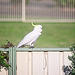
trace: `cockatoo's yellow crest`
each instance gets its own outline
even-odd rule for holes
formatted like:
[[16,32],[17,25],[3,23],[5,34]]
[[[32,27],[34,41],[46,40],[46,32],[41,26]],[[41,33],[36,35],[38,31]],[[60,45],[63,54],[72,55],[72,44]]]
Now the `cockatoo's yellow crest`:
[[35,27],[39,25],[34,25],[33,22],[31,23],[33,27]]

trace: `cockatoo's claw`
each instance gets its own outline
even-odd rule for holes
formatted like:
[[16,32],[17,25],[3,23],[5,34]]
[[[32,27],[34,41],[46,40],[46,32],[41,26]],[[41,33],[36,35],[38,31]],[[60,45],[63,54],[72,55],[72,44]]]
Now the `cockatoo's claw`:
[[34,47],[38,45],[36,45],[28,47],[31,48],[33,48],[31,49],[36,48]]
[[33,49],[35,47],[33,46],[28,47]]

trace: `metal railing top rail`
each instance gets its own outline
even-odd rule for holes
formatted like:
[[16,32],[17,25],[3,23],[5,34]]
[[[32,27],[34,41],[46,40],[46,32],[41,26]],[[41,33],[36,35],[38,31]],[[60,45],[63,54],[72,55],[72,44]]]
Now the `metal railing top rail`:
[[[49,51],[70,51],[70,48],[18,48],[14,47],[12,47],[13,51],[14,49],[15,48],[16,51],[24,52],[23,51],[25,52],[28,51],[36,52]],[[0,51],[9,51],[11,49],[7,48],[9,49],[0,48]]]
[[0,51],[9,51],[9,47],[8,49],[2,48],[0,48]]
[[71,49],[67,48],[16,48],[16,51],[30,51],[35,52],[48,51],[69,51]]

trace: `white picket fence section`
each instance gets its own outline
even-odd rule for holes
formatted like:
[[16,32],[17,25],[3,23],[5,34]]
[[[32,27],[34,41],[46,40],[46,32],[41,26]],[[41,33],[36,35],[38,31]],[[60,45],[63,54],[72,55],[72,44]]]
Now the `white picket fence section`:
[[[16,54],[17,54],[16,57],[17,55],[16,62],[17,62],[16,66],[17,64],[16,69],[16,75],[65,75],[62,69],[62,66],[65,65],[70,65],[71,62],[68,60],[68,55],[71,55],[71,52],[65,51],[61,52],[57,51],[55,51],[51,52],[53,51],[49,52],[51,51],[47,52],[49,51],[43,52],[35,52],[29,51],[31,52],[25,52],[17,51]],[[3,69],[1,73],[0,71],[0,75],[8,75],[8,71],[6,71]]]
[[[67,3],[69,4],[67,4],[63,6],[62,6],[60,2],[63,0],[1,0],[0,1],[0,21],[17,21],[32,22],[75,22],[75,6],[74,1],[70,3],[69,0],[67,0]],[[28,3],[26,2],[28,1]]]

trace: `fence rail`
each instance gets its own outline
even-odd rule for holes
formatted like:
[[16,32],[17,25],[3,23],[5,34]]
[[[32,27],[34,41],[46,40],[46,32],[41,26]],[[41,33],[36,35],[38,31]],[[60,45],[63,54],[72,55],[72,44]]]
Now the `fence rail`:
[[0,48],[0,51],[9,51],[9,63],[11,66],[10,68],[9,66],[9,71],[4,71],[3,69],[1,73],[0,71],[0,75],[64,75],[63,71],[62,70],[62,66],[65,65],[69,65],[70,63],[70,62],[67,57],[69,56],[67,55],[71,55],[71,51],[70,53],[69,48],[35,48],[31,49],[27,48],[20,48],[12,47],[14,48],[3,49],[5,48]]

